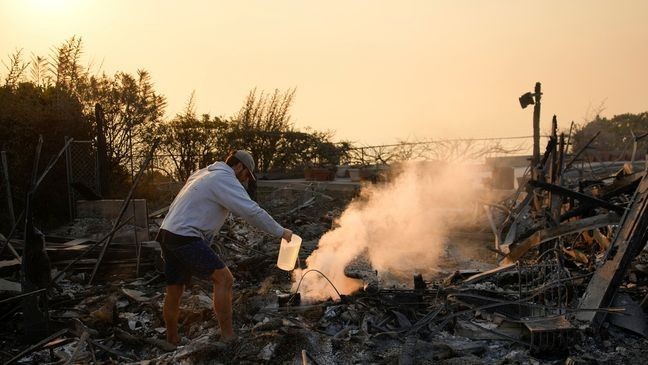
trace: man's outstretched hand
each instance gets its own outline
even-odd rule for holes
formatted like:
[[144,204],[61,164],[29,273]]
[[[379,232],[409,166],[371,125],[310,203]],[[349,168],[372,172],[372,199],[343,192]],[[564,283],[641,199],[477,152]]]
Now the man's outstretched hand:
[[290,242],[292,237],[293,233],[292,231],[286,228],[285,227],[283,233],[282,238],[284,239],[288,242]]

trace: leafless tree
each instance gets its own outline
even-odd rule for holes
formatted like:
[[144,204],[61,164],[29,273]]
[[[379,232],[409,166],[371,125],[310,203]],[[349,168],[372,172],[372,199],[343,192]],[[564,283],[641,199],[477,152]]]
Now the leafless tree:
[[447,140],[433,140],[412,142],[402,141],[398,144],[374,146],[365,146],[351,149],[348,163],[358,165],[377,165],[410,160],[438,160],[443,161],[474,160],[495,155],[513,154],[522,151],[522,145],[507,147],[498,139],[449,139]]

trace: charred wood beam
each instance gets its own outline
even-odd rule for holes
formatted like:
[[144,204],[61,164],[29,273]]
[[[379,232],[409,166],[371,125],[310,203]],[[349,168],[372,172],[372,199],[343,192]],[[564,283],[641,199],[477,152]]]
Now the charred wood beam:
[[[554,172],[553,179],[551,183],[562,187],[562,175],[564,159],[565,149],[565,137],[563,132],[560,136],[557,159],[554,165]],[[560,216],[562,205],[562,199],[555,195],[559,194],[552,194],[550,202],[550,208],[552,220],[558,223],[560,222]]]
[[555,136],[550,136],[546,149],[538,165],[536,165],[536,171],[535,176],[532,176],[532,179],[537,180],[545,180],[548,173],[551,174],[551,164],[546,163],[553,157],[557,142]]
[[625,212],[625,208],[588,195],[571,190],[561,186],[533,180],[528,182],[529,185],[535,188],[543,189],[556,194],[578,200],[583,203],[601,207],[621,214]]
[[[514,211],[510,213],[505,221],[502,225],[503,228],[508,225],[508,229],[505,237],[503,243],[506,244],[510,244],[514,242],[517,238],[519,234],[518,229],[519,224],[521,219],[526,215],[531,208],[532,201],[535,195],[532,189],[527,189],[529,190],[523,201],[515,207]],[[504,230],[502,227],[502,234]],[[522,187],[520,185],[520,190]]]
[[51,341],[63,335],[68,332],[68,329],[63,329],[45,338],[34,345],[28,348],[7,361],[4,365],[8,365],[16,361],[21,359],[25,356],[38,350]]
[[[624,216],[621,222],[620,227],[609,248],[607,258],[601,267],[597,269],[589,283],[586,291],[580,301],[579,308],[599,308],[608,307],[611,303],[631,261],[645,245],[648,238],[648,180],[644,177],[640,183],[628,211]],[[577,314],[576,318],[581,321],[588,322],[591,327],[597,329],[604,322],[606,313],[598,311],[582,311]]]
[[45,289],[39,289],[34,291],[20,294],[13,296],[13,297],[1,300],[0,299],[0,304],[19,299],[24,297],[41,293],[47,290]]
[[558,185],[562,185],[564,166],[565,161],[564,160],[566,152],[567,147],[565,143],[565,136],[562,132],[559,137],[559,143],[558,150],[559,154],[558,159],[556,163],[557,179],[552,183],[557,183]]
[[595,206],[587,204],[583,204],[577,208],[573,209],[562,214],[559,219],[560,222],[563,222],[572,218],[582,216],[588,216],[592,215],[592,211],[595,207]]
[[552,122],[552,132],[551,139],[553,140],[553,144],[551,154],[551,165],[549,166],[550,172],[550,178],[549,182],[553,184],[556,182],[556,179],[559,174],[559,171],[557,171],[558,153],[558,144],[557,123],[557,119],[556,115],[553,115]]
[[532,248],[537,246],[542,243],[552,240],[564,235],[569,234],[576,233],[597,228],[608,225],[619,223],[619,216],[612,212],[607,214],[585,218],[577,221],[569,222],[547,229],[537,231],[523,241],[517,244],[509,246],[509,254],[501,261],[500,266],[506,266],[514,263]]
[[555,136],[551,135],[549,140],[547,144],[546,149],[543,155],[542,159],[540,163],[543,167],[547,166],[547,163],[552,156],[554,155],[554,151],[556,147],[557,140],[556,140]]

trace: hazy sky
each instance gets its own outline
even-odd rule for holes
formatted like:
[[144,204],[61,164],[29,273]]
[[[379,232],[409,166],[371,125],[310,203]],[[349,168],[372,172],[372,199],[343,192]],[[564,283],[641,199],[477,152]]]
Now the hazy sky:
[[540,81],[543,86],[542,130],[547,132],[552,115],[557,113],[560,126],[567,129],[571,120],[579,122],[604,102],[604,117],[626,112],[639,113],[648,109],[648,1],[564,1],[458,1],[352,1],[267,1],[180,1],[0,0],[0,55],[5,63],[9,54],[21,48],[28,58],[31,53],[45,55],[73,35],[81,36],[85,45],[84,62],[102,66],[107,73],[145,69],[151,73],[158,91],[168,98],[167,117],[179,113],[195,89],[197,112],[228,117],[238,111],[249,89],[270,90],[297,87],[292,120],[297,127],[336,130],[336,138],[367,144],[392,143],[400,139],[521,136],[531,134],[532,109],[521,110],[517,98]]

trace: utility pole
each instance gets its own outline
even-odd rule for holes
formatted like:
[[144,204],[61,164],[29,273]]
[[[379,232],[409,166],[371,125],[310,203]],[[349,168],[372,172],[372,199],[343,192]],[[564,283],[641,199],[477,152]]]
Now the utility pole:
[[[533,155],[531,167],[531,174],[532,180],[539,180],[543,170],[539,167],[540,161],[540,112],[541,86],[540,82],[536,82],[533,97],[534,101],[533,124]],[[535,213],[540,213],[541,203],[535,191],[533,195],[534,209]]]
[[532,179],[536,180],[540,174],[537,171],[540,160],[540,120],[541,98],[542,95],[540,82],[536,82],[534,92],[528,92],[519,97],[520,106],[523,110],[529,105],[534,105],[533,120],[533,153],[531,161],[531,169]]
[[533,123],[533,163],[534,167],[539,163],[540,159],[540,120],[541,98],[541,83],[536,81],[534,93],[535,104],[534,102]]

